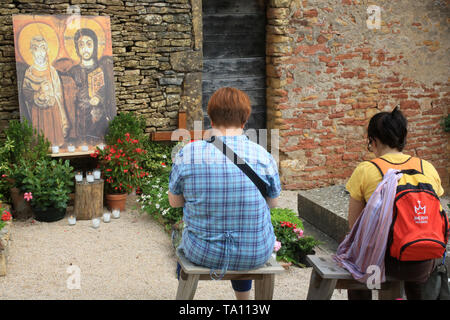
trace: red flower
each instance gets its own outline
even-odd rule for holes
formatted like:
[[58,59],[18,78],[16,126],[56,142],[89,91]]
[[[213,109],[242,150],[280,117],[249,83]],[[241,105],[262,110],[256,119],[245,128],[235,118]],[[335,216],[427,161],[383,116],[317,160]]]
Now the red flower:
[[128,169],[124,169],[123,172],[126,173],[128,172]]
[[109,168],[105,170],[108,172],[111,172],[113,170]]
[[98,154],[97,153],[93,153],[89,155],[92,156],[90,157],[97,158]]
[[3,221],[7,221],[11,220],[12,216],[11,216],[10,212],[6,211],[2,214],[1,220]]

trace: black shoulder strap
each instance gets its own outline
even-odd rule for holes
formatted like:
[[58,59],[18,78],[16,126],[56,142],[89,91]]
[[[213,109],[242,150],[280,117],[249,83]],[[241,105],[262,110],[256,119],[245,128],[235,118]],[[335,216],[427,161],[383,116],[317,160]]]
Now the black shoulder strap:
[[[207,142],[212,144],[220,150],[246,175],[248,176],[250,180],[254,183],[261,193],[264,198],[268,197],[267,192],[267,185],[254,171],[246,162],[242,159],[220,139],[216,139],[213,135]],[[220,148],[220,141],[222,142],[222,146]]]

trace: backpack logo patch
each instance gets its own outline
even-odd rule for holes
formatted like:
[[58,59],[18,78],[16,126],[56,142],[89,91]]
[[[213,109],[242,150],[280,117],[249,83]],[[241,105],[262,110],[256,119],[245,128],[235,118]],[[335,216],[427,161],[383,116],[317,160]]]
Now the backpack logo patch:
[[418,207],[414,206],[415,214],[414,219],[415,223],[428,223],[428,217],[426,214],[426,206],[421,206],[421,204],[420,200],[417,201],[418,205]]

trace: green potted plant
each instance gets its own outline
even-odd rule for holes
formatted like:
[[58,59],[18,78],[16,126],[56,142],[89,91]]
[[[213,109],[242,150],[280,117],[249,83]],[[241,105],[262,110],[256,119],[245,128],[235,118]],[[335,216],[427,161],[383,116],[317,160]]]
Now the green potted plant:
[[12,120],[9,124],[8,128],[5,130],[6,140],[0,151],[1,163],[0,169],[2,178],[5,178],[2,184],[2,189],[9,189],[11,201],[14,209],[13,213],[14,217],[20,219],[26,219],[32,216],[32,212],[29,204],[23,198],[23,194],[20,189],[24,175],[20,174],[25,170],[34,166],[36,162],[42,159],[49,159],[50,142],[45,137],[42,133],[37,132],[27,120],[21,122],[17,120]]
[[36,162],[34,166],[19,165],[15,167],[15,177],[20,176],[21,183],[19,188],[24,194],[25,200],[30,202],[31,207],[37,221],[50,222],[57,221],[64,218],[69,200],[69,196],[73,183],[74,176],[73,167],[71,167],[68,160],[63,161],[62,159],[55,160],[43,159]]
[[144,131],[146,126],[146,121],[144,117],[136,114],[132,112],[122,112],[117,115],[113,120],[109,122],[107,131],[105,135],[105,140],[106,144],[111,145],[115,144],[118,139],[123,139],[125,133],[129,133],[133,137],[139,141],[140,148],[145,139],[145,135]]
[[131,134],[127,132],[123,136],[118,138],[114,144],[108,144],[103,150],[97,147],[96,151],[90,155],[98,160],[98,165],[102,173],[105,180],[105,192],[106,204],[110,210],[117,208],[124,211],[127,195],[137,188],[141,187],[142,178],[149,175],[141,165],[147,151],[139,147],[139,140],[134,138]]
[[310,236],[305,236],[303,233],[303,225],[301,221],[297,216],[295,212],[289,209],[279,208],[271,209],[271,219],[275,235],[278,242],[276,247],[276,257],[279,262],[281,260],[301,266],[306,266],[306,256],[310,254],[315,254],[314,248],[321,243]]

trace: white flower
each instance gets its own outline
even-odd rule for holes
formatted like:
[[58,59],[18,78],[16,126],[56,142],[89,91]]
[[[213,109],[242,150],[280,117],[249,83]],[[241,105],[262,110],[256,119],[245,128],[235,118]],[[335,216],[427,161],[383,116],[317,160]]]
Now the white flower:
[[160,207],[159,203],[158,203],[154,206],[158,209],[160,208]]

